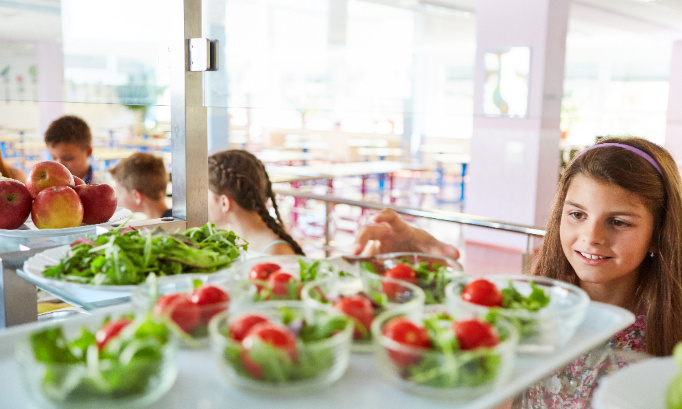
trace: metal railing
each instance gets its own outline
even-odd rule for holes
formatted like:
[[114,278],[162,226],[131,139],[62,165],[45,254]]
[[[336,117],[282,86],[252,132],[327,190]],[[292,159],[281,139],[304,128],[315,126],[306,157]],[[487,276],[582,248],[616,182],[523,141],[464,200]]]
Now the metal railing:
[[287,189],[273,189],[275,193],[284,196],[289,196],[300,199],[307,199],[320,201],[325,203],[324,231],[324,248],[327,255],[331,240],[330,233],[330,222],[333,205],[341,204],[368,209],[379,210],[389,208],[400,214],[424,218],[492,229],[515,233],[527,235],[526,251],[524,255],[523,268],[525,272],[529,266],[531,250],[531,237],[545,237],[545,230],[534,227],[500,222],[485,217],[456,212],[437,210],[427,210],[396,206],[378,202],[361,201],[310,193],[303,191]]

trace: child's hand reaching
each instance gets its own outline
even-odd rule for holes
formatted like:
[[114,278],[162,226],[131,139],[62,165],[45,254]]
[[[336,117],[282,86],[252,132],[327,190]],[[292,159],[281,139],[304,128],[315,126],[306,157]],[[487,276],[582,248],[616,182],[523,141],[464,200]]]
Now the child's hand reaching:
[[353,251],[354,255],[372,256],[378,254],[394,252],[418,252],[443,256],[455,259],[459,258],[460,253],[454,246],[441,242],[425,231],[421,229],[411,226],[404,222],[396,212],[390,209],[384,209],[372,217],[372,224],[368,224],[362,227],[356,237]]

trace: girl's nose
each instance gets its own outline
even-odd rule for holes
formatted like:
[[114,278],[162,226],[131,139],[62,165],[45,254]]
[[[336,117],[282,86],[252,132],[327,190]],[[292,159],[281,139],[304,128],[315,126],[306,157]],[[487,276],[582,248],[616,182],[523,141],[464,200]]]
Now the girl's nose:
[[605,240],[605,230],[601,223],[599,223],[596,221],[589,221],[591,222],[584,223],[581,231],[582,239],[588,243],[593,244],[602,244]]

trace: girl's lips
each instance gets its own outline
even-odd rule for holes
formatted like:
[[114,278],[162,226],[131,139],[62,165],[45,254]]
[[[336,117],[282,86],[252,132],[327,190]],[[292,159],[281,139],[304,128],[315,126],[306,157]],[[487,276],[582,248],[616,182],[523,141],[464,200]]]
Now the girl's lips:
[[610,257],[603,256],[599,256],[592,254],[579,251],[575,251],[579,259],[585,264],[593,266],[597,266],[605,263],[612,258]]

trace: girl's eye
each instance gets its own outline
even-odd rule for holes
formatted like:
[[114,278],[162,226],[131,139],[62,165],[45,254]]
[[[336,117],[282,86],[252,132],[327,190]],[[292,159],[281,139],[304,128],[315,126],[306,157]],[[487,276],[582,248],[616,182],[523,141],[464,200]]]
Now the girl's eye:
[[584,218],[584,214],[582,212],[574,211],[570,211],[569,214],[572,218],[579,220]]
[[630,224],[622,220],[614,219],[613,221],[612,219],[612,224],[617,227],[623,227],[630,226]]

